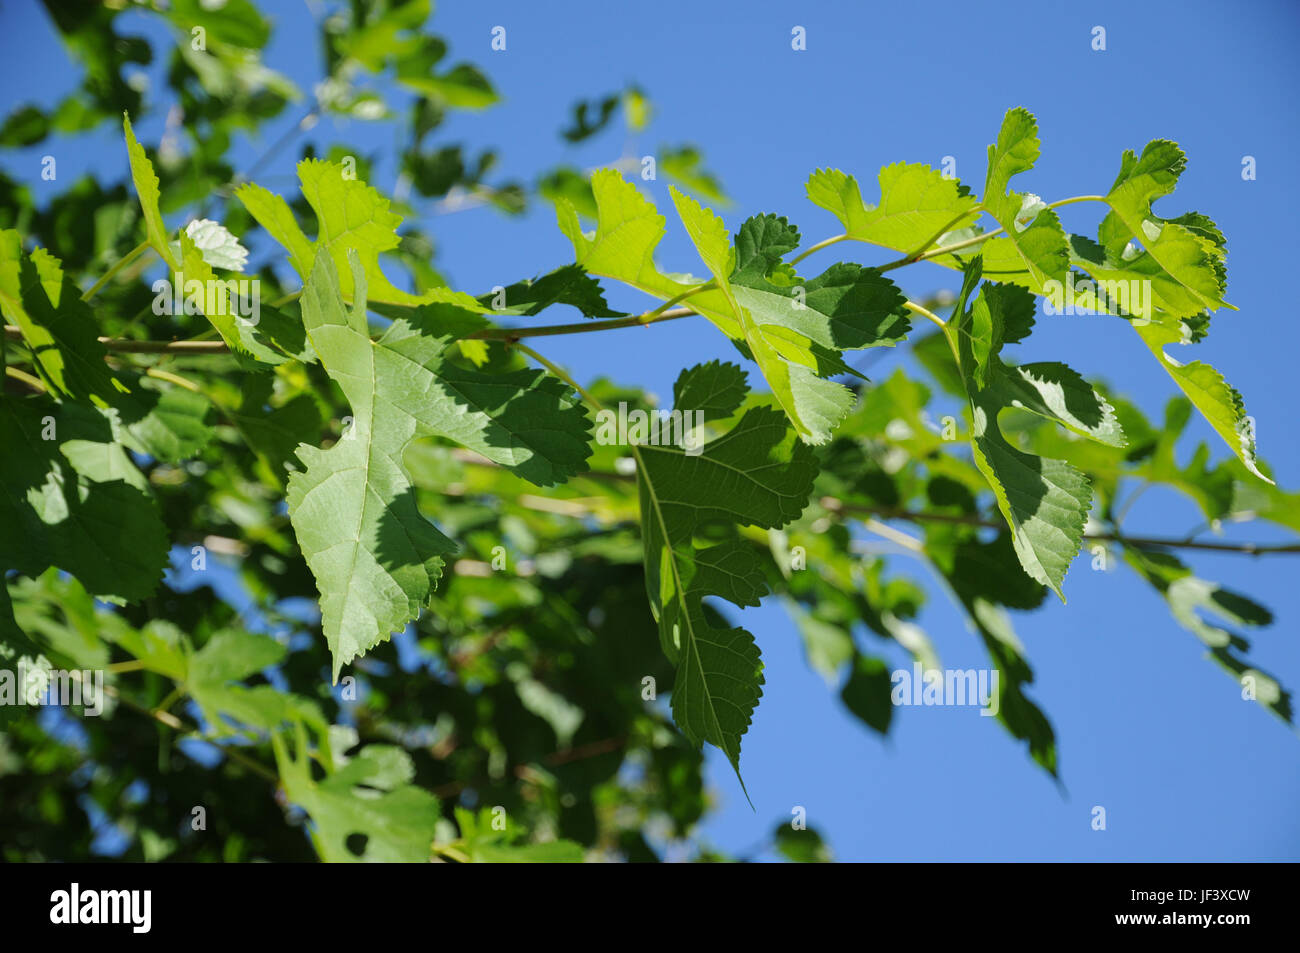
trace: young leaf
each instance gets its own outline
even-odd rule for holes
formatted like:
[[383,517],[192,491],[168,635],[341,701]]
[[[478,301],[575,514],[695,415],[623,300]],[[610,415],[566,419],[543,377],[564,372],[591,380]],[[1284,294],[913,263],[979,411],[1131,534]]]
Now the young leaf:
[[305,281],[320,249],[327,251],[334,263],[344,297],[351,299],[354,287],[348,263],[349,252],[357,253],[364,269],[370,302],[414,306],[430,302],[450,303],[476,313],[485,310],[472,296],[444,288],[432,288],[421,297],[398,289],[384,275],[379,264],[379,254],[397,249],[399,241],[396,231],[403,219],[390,210],[390,203],[373,188],[348,173],[341,164],[307,158],[297,165],[302,192],[317,218],[317,238],[314,243],[305,236],[284,199],[250,182],[234,192],[249,212],[290,254],[290,263]]
[[972,211],[977,202],[974,196],[954,178],[945,177],[939,171],[922,164],[896,163],[885,167],[879,172],[880,200],[876,206],[865,206],[856,178],[833,168],[815,171],[806,183],[806,193],[811,202],[831,212],[839,219],[850,238],[908,252],[913,251],[944,233],[973,225],[979,215]]
[[146,229],[146,237],[149,244],[168,266],[169,270],[174,271],[179,264],[179,258],[174,256],[166,227],[159,208],[160,198],[159,182],[151,162],[135,136],[128,115],[123,113],[123,124],[132,178],[141,206]]
[[[1050,280],[1063,281],[1068,267],[1068,252],[1065,234],[1056,213],[1052,209],[1039,208],[1026,225],[1024,220],[1033,210],[1035,197],[1008,191],[1009,181],[1014,175],[1033,168],[1040,151],[1036,120],[1027,110],[1019,107],[1008,111],[995,144],[989,147],[985,193],[982,205],[1005,230],[1005,240],[1014,246],[1035,288]],[[985,266],[991,274],[998,271],[990,257],[986,257]]]
[[1226,273],[1222,263],[1224,253],[1223,238],[1214,223],[1196,213],[1171,220],[1157,217],[1150,207],[1156,199],[1172,193],[1186,164],[1185,156],[1177,144],[1166,140],[1155,140],[1147,144],[1139,158],[1130,149],[1123,154],[1119,175],[1105,198],[1112,209],[1099,228],[1100,242],[1112,258],[1121,258],[1128,243],[1136,238],[1144,250],[1132,261],[1152,260],[1201,304],[1197,310],[1224,308],[1223,295],[1226,283]]
[[1259,469],[1253,421],[1246,414],[1242,397],[1213,366],[1200,361],[1182,364],[1170,357],[1165,350],[1166,345],[1182,342],[1181,332],[1155,324],[1134,328],[1161,365],[1229,447],[1253,475],[1270,484],[1275,483]]

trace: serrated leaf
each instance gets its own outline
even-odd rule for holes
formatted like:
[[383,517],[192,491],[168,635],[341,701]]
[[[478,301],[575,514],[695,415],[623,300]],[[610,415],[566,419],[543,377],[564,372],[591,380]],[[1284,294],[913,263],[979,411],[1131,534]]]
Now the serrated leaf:
[[666,220],[637,189],[614,169],[599,169],[591,177],[591,187],[597,206],[597,228],[589,238],[583,231],[572,204],[561,197],[556,204],[558,225],[574,246],[576,263],[592,274],[609,277],[665,299],[676,297],[693,286],[663,274],[654,263],[654,253],[665,232]]
[[[740,524],[775,529],[797,518],[806,503],[816,471],[811,449],[801,441],[779,413],[764,407],[751,408],[728,433],[710,442],[696,455],[666,446],[642,446],[637,453],[647,592],[659,626],[662,647],[679,670],[671,704],[677,724],[695,745],[707,740],[724,751],[739,775],[740,744],[761,693],[762,677],[759,650],[747,630],[712,625],[702,601],[717,595],[739,606],[757,605],[767,588],[756,552],[735,533]],[[703,364],[682,373],[675,392],[699,394],[709,404],[719,397],[707,394],[709,380],[732,386]],[[710,532],[709,545],[696,545],[698,532]]]
[[1148,257],[1198,301],[1203,309],[1215,310],[1226,305],[1222,298],[1227,280],[1222,261],[1224,253],[1222,235],[1209,219],[1196,213],[1176,219],[1164,219],[1155,215],[1151,207],[1156,199],[1172,193],[1186,164],[1185,156],[1177,144],[1166,140],[1154,140],[1145,147],[1140,158],[1128,149],[1121,159],[1121,170],[1106,197],[1111,210],[1099,228],[1100,242],[1112,258],[1120,258],[1128,242],[1135,239],[1142,244],[1142,252],[1132,260],[1135,264]]
[[568,305],[578,309],[585,317],[596,318],[622,317],[625,313],[611,310],[605,300],[600,284],[577,264],[563,266],[537,278],[520,281],[478,298],[482,305],[501,315],[532,316],[555,304]]
[[168,537],[147,485],[122,446],[115,413],[69,402],[58,406],[49,400],[5,398],[0,399],[0,445],[7,449],[0,461],[0,521],[6,531],[0,535],[0,567],[36,576],[52,565],[73,575],[94,595],[136,601],[154,593],[167,561]]
[[234,192],[249,212],[290,254],[290,262],[305,282],[319,250],[326,250],[333,260],[344,297],[351,300],[354,285],[348,262],[349,252],[355,252],[363,265],[370,302],[414,306],[430,302],[445,302],[475,312],[486,310],[471,296],[444,288],[431,288],[420,297],[396,288],[380,270],[379,255],[397,249],[400,241],[396,232],[403,219],[390,210],[390,203],[373,188],[348,173],[341,164],[308,158],[297,165],[303,194],[317,218],[317,240],[313,242],[306,238],[283,198],[249,182]]
[[[1007,112],[995,145],[989,146],[985,193],[982,205],[1005,230],[1005,240],[1011,243],[1020,257],[1035,288],[1050,280],[1063,281],[1068,267],[1068,251],[1065,233],[1054,210],[1040,207],[1021,193],[1008,191],[1010,178],[1033,167],[1040,152],[1036,120],[1027,110],[1018,107]],[[1028,224],[1024,224],[1022,213],[1029,208],[1037,210]],[[991,274],[999,270],[987,256],[984,262]]]
[[[225,226],[215,221],[207,219],[199,219],[189,222],[185,229],[185,233],[197,247],[205,262],[212,267],[230,271],[242,272],[247,262],[248,252]],[[180,259],[181,249],[179,242],[173,242],[171,248],[174,256]]]
[[128,116],[123,113],[123,124],[132,178],[142,209],[148,243],[173,272],[179,264],[179,258],[173,255],[168,233],[159,206],[161,196],[158,179],[151,163],[143,148],[136,139]]
[[290,476],[287,489],[290,516],[301,547],[321,591],[322,623],[333,658],[335,679],[343,666],[409,623],[428,600],[453,544],[418,512],[402,458],[408,444],[418,436],[439,435],[456,441],[540,485],[552,485],[581,470],[590,452],[587,415],[570,398],[567,386],[537,370],[490,375],[460,367],[443,356],[456,337],[435,332],[477,316],[444,305],[395,321],[379,340],[371,342],[366,318],[365,275],[357,255],[352,253],[354,308],[346,311],[330,254],[319,254],[301,301],[304,326],[325,371],[341,386],[354,418],[341,439],[325,451],[303,444],[297,452],[306,469]]
[[1269,484],[1274,482],[1259,469],[1256,451],[1255,429],[1245,410],[1241,394],[1228,383],[1221,373],[1209,364],[1199,361],[1183,364],[1170,357],[1164,349],[1170,344],[1182,342],[1181,332],[1164,326],[1153,324],[1134,328],[1161,365],[1229,447],[1252,474]]
[[1088,477],[1068,463],[1023,452],[1006,440],[998,425],[998,416],[1005,407],[1019,407],[1052,419],[1075,432],[1110,445],[1122,445],[1122,433],[1112,407],[1074,372],[1062,364],[1038,364],[1015,368],[1004,365],[998,356],[1004,340],[1016,340],[1029,332],[1034,300],[1028,291],[1016,285],[985,284],[970,309],[965,305],[979,280],[981,260],[977,257],[967,272],[951,328],[955,334],[971,410],[971,440],[975,463],[993,490],[998,506],[1012,531],[1013,544],[1022,565],[1031,578],[1052,588],[1064,601],[1061,584],[1068,567],[1078,553],[1092,497]]
[[742,225],[733,248],[721,218],[670,186],[677,211],[724,298],[729,320],[719,322],[708,308],[698,308],[758,364],[775,397],[805,441],[816,444],[827,442],[831,431],[853,404],[852,392],[825,377],[848,371],[840,350],[896,343],[910,328],[897,287],[877,272],[849,263],[836,264],[816,279],[803,281],[782,259],[799,244],[799,232],[784,219],[773,215],[755,216]]
[[737,365],[716,360],[695,366],[690,374],[680,374],[674,385],[674,407],[687,408],[699,414],[701,420],[706,422],[729,418],[739,409],[749,391],[746,373]]
[[807,181],[806,190],[809,200],[834,214],[844,226],[845,233],[854,239],[908,252],[914,251],[943,233],[969,226],[978,218],[977,213],[966,215],[978,202],[955,178],[947,178],[938,171],[921,164],[896,163],[885,167],[879,172],[880,202],[873,206],[864,205],[856,178],[834,169],[817,170]]

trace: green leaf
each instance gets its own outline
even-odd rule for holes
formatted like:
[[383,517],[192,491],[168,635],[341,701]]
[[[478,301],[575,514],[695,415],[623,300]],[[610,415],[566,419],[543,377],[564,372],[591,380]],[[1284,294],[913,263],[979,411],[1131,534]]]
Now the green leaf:
[[115,402],[123,427],[122,441],[132,449],[163,462],[175,463],[190,459],[202,451],[213,437],[214,431],[208,420],[213,406],[207,397],[184,388],[172,386],[162,387],[142,376],[126,377],[131,385],[131,392],[119,396]]
[[816,444],[827,442],[833,427],[846,415],[854,400],[850,390],[824,378],[850,370],[842,360],[841,350],[893,344],[910,330],[903,306],[904,298],[894,285],[874,270],[847,263],[836,264],[815,279],[804,281],[782,258],[799,244],[799,232],[784,219],[773,215],[755,216],[742,226],[733,249],[721,218],[670,186],[679,215],[726,302],[728,320],[721,321],[703,304],[698,308],[737,344],[738,348],[757,363],[777,399],[804,440]]
[[123,113],[123,124],[132,178],[141,206],[145,223],[147,242],[173,272],[178,267],[180,259],[173,255],[171,243],[159,206],[161,196],[159,182],[152,165],[143,148],[136,139],[128,116]]
[[622,317],[625,313],[611,310],[605,300],[600,284],[577,265],[566,265],[539,277],[518,282],[478,298],[479,303],[498,314],[507,315],[532,316],[555,304],[568,305],[578,309],[584,317],[597,318]]
[[473,312],[486,310],[471,296],[444,288],[430,288],[421,297],[398,289],[384,276],[379,264],[379,254],[396,250],[400,242],[396,232],[403,219],[390,210],[390,203],[373,188],[349,174],[342,164],[308,158],[297,165],[302,192],[317,218],[317,240],[313,243],[304,235],[283,198],[249,182],[234,192],[249,212],[290,254],[290,262],[305,282],[319,250],[326,250],[332,259],[345,298],[352,299],[354,284],[348,261],[349,252],[355,252],[363,265],[370,302],[414,306],[433,301],[453,304]]
[[[648,597],[659,626],[661,645],[678,670],[671,706],[680,730],[695,744],[707,741],[723,750],[738,773],[741,741],[761,693],[762,675],[758,648],[747,630],[716,626],[702,604],[705,597],[718,596],[740,607],[757,605],[767,589],[761,565],[752,547],[738,537],[738,525],[775,529],[797,518],[806,503],[816,471],[811,449],[797,438],[780,414],[766,407],[754,407],[726,434],[708,443],[698,455],[667,446],[643,446],[636,450]],[[697,395],[705,405],[718,404],[735,385],[707,364],[682,373],[674,392]],[[724,385],[710,395],[709,381]]]
[[951,330],[956,336],[971,409],[971,441],[976,465],[984,475],[1013,534],[1013,542],[1022,566],[1031,578],[1052,588],[1064,600],[1061,584],[1068,567],[1079,550],[1092,496],[1087,476],[1068,463],[1023,452],[1006,440],[998,425],[998,416],[1005,407],[1019,407],[1053,420],[1075,432],[1110,445],[1123,445],[1122,431],[1111,405],[1065,365],[1049,363],[1008,368],[998,357],[1004,341],[1018,340],[1029,332],[1034,300],[1028,291],[1016,285],[985,284],[971,309],[964,307],[980,278],[981,260],[978,256],[969,268]]
[[450,108],[475,111],[485,109],[500,101],[499,96],[486,76],[476,67],[467,63],[460,63],[441,75],[419,69],[413,61],[407,65],[399,68],[397,76],[399,82]]
[[[198,219],[188,223],[184,232],[193,242],[201,254],[205,262],[212,267],[230,271],[242,272],[247,262],[248,252],[225,226],[215,221],[207,219]],[[171,247],[174,256],[179,258],[181,254],[180,242],[174,242]]]
[[1183,364],[1170,357],[1165,350],[1167,345],[1182,342],[1182,332],[1160,325],[1153,324],[1134,328],[1161,365],[1229,447],[1253,475],[1271,485],[1274,481],[1259,470],[1254,425],[1246,413],[1242,397],[1213,366],[1200,361]]
[[225,713],[239,718],[245,709],[244,688],[230,685],[282,661],[287,652],[283,644],[270,637],[236,630],[224,630],[213,634],[200,650],[188,658],[184,683],[187,691],[199,707],[210,727],[216,729],[222,728],[221,714]]
[[1125,546],[1126,561],[1165,598],[1175,620],[1199,639],[1209,649],[1208,656],[1233,677],[1243,689],[1250,687],[1254,700],[1288,723],[1293,719],[1292,697],[1275,677],[1252,666],[1243,657],[1251,646],[1243,637],[1215,623],[1219,620],[1245,628],[1272,624],[1273,616],[1267,609],[1247,597],[1195,576],[1177,557],[1162,551]]
[[104,360],[106,353],[98,339],[96,319],[72,280],[64,274],[59,260],[39,247],[30,256],[22,254],[20,234],[13,230],[2,230],[0,234],[0,313],[19,328],[42,378],[56,394],[79,399],[96,399],[101,405],[113,402],[125,387],[116,382]]
[[[664,299],[676,297],[700,282],[681,282],[662,273],[654,263],[654,253],[665,232],[665,219],[637,189],[614,169],[600,169],[591,175],[591,186],[597,207],[597,228],[590,237],[583,232],[573,204],[561,196],[556,202],[557,220],[560,228],[574,245],[576,263],[592,274],[612,278]],[[715,292],[718,306],[725,305]]]
[[674,385],[674,406],[691,409],[699,414],[701,420],[707,422],[729,418],[741,407],[749,390],[746,373],[737,365],[716,360],[704,364],[696,365],[690,374],[680,374]]
[[1226,272],[1223,266],[1223,238],[1212,221],[1195,213],[1175,219],[1164,219],[1155,215],[1151,207],[1154,200],[1172,193],[1186,164],[1185,156],[1177,144],[1166,140],[1155,140],[1147,144],[1139,158],[1129,149],[1122,157],[1120,171],[1106,198],[1112,210],[1102,222],[1099,232],[1100,241],[1111,258],[1121,258],[1128,242],[1135,240],[1142,244],[1142,252],[1129,263],[1136,268],[1149,258],[1200,303],[1198,310],[1224,307],[1223,295],[1226,284]]
[[782,823],[777,828],[774,835],[776,850],[788,860],[795,863],[830,863],[833,859],[831,850],[817,830],[813,828],[794,829],[790,824]]
[[908,252],[912,252],[944,233],[973,225],[979,215],[972,210],[978,201],[954,178],[944,177],[939,171],[922,164],[896,163],[883,168],[879,175],[881,197],[877,205],[865,206],[856,178],[834,169],[817,170],[807,181],[806,190],[809,200],[833,213],[844,226],[845,233],[854,239]]
[[290,476],[287,489],[290,516],[302,550],[320,588],[324,631],[333,657],[333,673],[410,622],[428,600],[454,545],[419,513],[402,458],[408,444],[418,436],[438,435],[457,441],[539,485],[552,485],[581,470],[590,452],[587,415],[572,400],[565,385],[538,370],[489,375],[460,367],[445,358],[455,334],[436,335],[436,330],[480,320],[475,315],[445,306],[433,306],[394,322],[378,341],[371,341],[365,316],[366,282],[357,254],[351,253],[355,305],[346,311],[330,254],[319,254],[302,298],[303,324],[325,371],[340,385],[354,415],[342,438],[324,452],[304,444],[297,452],[306,469]]
[[840,694],[845,707],[862,721],[881,734],[887,734],[893,713],[891,673],[882,659],[854,653],[853,666]]
[[[437,799],[421,789],[398,781],[414,775],[408,754],[389,745],[363,747],[358,755],[318,782],[312,779],[312,758],[301,722],[296,722],[294,752],[278,734],[271,737],[287,799],[303,808],[311,816],[313,840],[322,859],[327,862],[366,862],[415,863],[428,861],[440,811]],[[394,754],[406,765],[393,766]]]
[[496,843],[478,843],[470,855],[472,860],[483,863],[582,863],[585,858],[584,848],[579,844],[565,839],[541,843],[507,845]]
[[0,536],[0,569],[13,569],[34,577],[52,565],[77,577],[92,595],[135,601],[153,594],[167,564],[167,534],[145,480],[126,454],[115,412],[72,403],[57,404],[42,398],[0,400],[0,446],[7,448],[0,463],[0,524],[7,528]]
[[[985,193],[982,205],[1005,230],[1005,236],[1021,258],[1035,289],[1049,280],[1064,281],[1068,265],[1067,237],[1054,210],[1040,208],[1027,225],[1023,223],[1022,212],[1027,216],[1037,197],[1008,191],[1010,179],[1017,174],[1032,169],[1040,153],[1036,119],[1026,110],[1017,106],[1006,114],[996,144],[989,146]],[[984,265],[992,273],[998,270],[987,256]]]
[[676,147],[661,147],[658,153],[658,168],[669,178],[695,193],[701,194],[710,200],[724,206],[731,204],[718,177],[703,167],[703,155],[696,147],[687,145]]

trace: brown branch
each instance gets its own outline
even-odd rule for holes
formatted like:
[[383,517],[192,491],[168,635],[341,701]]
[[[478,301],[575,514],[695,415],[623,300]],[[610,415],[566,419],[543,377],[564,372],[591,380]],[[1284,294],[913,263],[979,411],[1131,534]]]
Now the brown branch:
[[[651,312],[614,319],[595,319],[584,322],[540,327],[488,328],[466,335],[469,339],[513,341],[528,337],[540,337],[584,333],[639,326],[644,326],[689,316],[698,313],[688,308],[675,308],[656,315]],[[178,340],[169,341],[153,340],[145,341],[100,337],[99,342],[107,351],[119,353],[218,354],[230,353],[225,341],[215,340],[206,341]],[[13,340],[22,340],[21,328],[6,325],[4,329],[6,336]]]
[[[1125,545],[1176,548],[1255,555],[1279,553],[1300,553],[1300,543],[1284,544],[1234,543],[1160,537],[1136,536],[1111,532],[1083,533],[1085,539],[1117,542]],[[919,512],[887,507],[871,507],[844,503],[832,497],[823,497],[819,503],[827,510],[850,515],[903,520],[913,522],[940,522],[998,529],[1006,528],[1004,522],[986,519],[976,514],[952,514]]]

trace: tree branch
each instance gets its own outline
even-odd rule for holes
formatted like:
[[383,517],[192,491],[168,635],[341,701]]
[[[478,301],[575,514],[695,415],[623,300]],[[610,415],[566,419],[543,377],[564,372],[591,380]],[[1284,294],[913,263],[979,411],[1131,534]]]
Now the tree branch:
[[[1234,543],[1131,535],[1112,532],[1084,533],[1084,539],[1116,542],[1126,545],[1189,549],[1255,555],[1282,553],[1300,553],[1300,543],[1284,544]],[[940,522],[998,529],[1006,528],[1004,522],[986,519],[976,514],[952,514],[919,512],[889,507],[870,507],[844,503],[832,497],[823,497],[819,503],[827,510],[848,515],[880,519],[896,519],[919,523]]]
[[[540,337],[595,332],[630,327],[643,326],[686,317],[698,313],[691,309],[683,307],[659,312],[650,311],[615,319],[596,319],[583,322],[539,327],[489,328],[466,335],[470,339],[513,341],[528,337]],[[230,348],[221,340],[200,341],[196,340],[146,341],[100,337],[99,342],[107,351],[118,353],[216,354],[228,354]],[[22,340],[21,328],[6,324],[3,331],[10,340]]]

